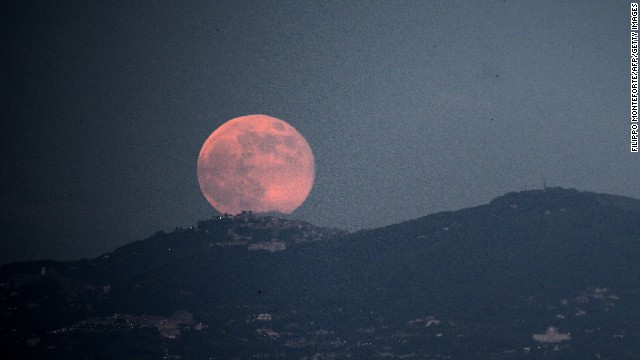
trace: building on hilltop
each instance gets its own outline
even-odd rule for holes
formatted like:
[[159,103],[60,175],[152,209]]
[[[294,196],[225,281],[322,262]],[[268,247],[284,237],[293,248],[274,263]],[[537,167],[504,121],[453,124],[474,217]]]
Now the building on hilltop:
[[556,343],[571,340],[571,333],[559,333],[557,328],[553,327],[554,326],[549,326],[544,334],[533,334],[533,340],[542,343]]

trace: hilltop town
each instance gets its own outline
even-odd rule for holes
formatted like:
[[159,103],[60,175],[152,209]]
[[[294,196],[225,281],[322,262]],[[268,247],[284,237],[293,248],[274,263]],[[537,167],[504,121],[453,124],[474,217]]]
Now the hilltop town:
[[303,221],[281,218],[273,216],[264,216],[254,215],[252,211],[244,211],[236,215],[224,214],[205,221],[198,221],[197,226],[191,229],[208,234],[215,234],[220,231],[221,224],[226,230],[221,241],[211,241],[209,246],[227,247],[234,246],[245,246],[250,250],[263,250],[271,252],[276,252],[286,250],[287,246],[338,237],[347,234],[343,230],[332,228],[324,228],[315,226]]

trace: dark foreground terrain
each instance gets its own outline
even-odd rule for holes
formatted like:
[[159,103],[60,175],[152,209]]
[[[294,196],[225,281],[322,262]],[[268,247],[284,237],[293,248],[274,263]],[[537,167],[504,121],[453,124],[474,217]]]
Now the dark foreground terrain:
[[[553,188],[507,194],[479,207],[435,214],[396,225],[349,234],[340,230],[320,228],[304,222],[249,214],[212,218],[191,228],[159,233],[94,259],[71,262],[41,261],[6,265],[0,268],[0,358],[9,359],[509,359],[640,359],[640,201],[617,196]],[[533,334],[543,334],[552,325],[549,336],[534,339]]]

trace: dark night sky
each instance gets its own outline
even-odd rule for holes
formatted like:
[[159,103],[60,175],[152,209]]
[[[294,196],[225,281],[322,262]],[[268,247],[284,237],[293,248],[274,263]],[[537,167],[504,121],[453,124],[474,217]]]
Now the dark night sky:
[[214,211],[201,194],[196,177],[196,162],[200,147],[213,130],[230,118],[255,113],[269,114],[289,122],[308,139],[316,158],[316,182],[308,200],[292,216],[319,225],[356,229],[385,225],[441,211],[479,205],[506,192],[543,187],[541,183],[640,198],[640,156],[629,153],[629,2],[623,1],[260,1],[137,1],[94,2],[44,1],[4,1],[0,7],[2,91],[1,255],[0,263],[41,258],[72,259],[99,255],[123,244],[213,216]]

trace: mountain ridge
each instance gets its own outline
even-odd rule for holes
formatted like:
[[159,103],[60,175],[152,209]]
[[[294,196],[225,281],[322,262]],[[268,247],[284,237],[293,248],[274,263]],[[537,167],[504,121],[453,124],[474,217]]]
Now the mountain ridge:
[[[114,331],[118,321],[145,322],[149,315],[160,322],[185,317],[209,327],[205,332],[216,340],[217,345],[196,343],[222,358],[248,357],[250,352],[273,355],[278,352],[302,355],[320,346],[326,355],[332,351],[361,358],[373,358],[392,348],[397,356],[403,355],[393,337],[408,331],[411,339],[459,332],[467,337],[447,339],[449,347],[411,343],[424,359],[436,354],[457,358],[519,358],[485,350],[472,350],[467,342],[482,343],[492,339],[509,351],[519,346],[518,357],[532,346],[531,332],[553,324],[573,329],[575,346],[566,348],[565,353],[583,357],[587,342],[604,344],[612,334],[580,335],[597,326],[628,333],[629,342],[622,347],[603,345],[612,354],[622,350],[640,354],[631,344],[640,339],[640,315],[632,306],[640,300],[640,271],[636,266],[640,258],[640,200],[561,188],[548,189],[508,193],[481,206],[438,213],[379,228],[348,233],[340,230],[316,227],[306,222],[247,213],[201,221],[191,228],[159,233],[92,259],[70,262],[45,262],[14,264],[0,267],[0,296],[5,313],[4,322],[12,323],[16,332],[3,325],[2,336],[23,345],[31,332],[57,345],[76,336],[93,339],[105,335],[85,328],[105,323]],[[346,338],[361,342],[378,336],[379,345],[357,346],[339,342]],[[508,340],[496,340],[493,334],[498,328],[513,334]],[[431,326],[415,328],[415,324],[437,322],[443,328],[433,335]],[[178,345],[195,339],[185,333],[174,341]],[[53,336],[50,332],[71,327],[74,332]],[[159,336],[168,336],[158,324]],[[252,339],[250,347],[240,339]],[[372,333],[357,330],[376,328]],[[300,339],[314,339],[312,345]],[[185,349],[174,353],[186,356]],[[31,323],[40,323],[35,331]]]

